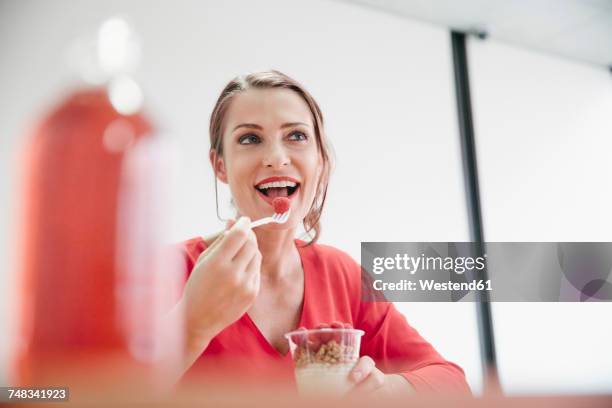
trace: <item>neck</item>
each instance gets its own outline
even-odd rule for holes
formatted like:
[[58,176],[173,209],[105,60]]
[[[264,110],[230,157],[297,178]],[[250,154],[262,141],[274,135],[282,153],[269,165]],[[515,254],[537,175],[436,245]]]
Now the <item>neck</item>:
[[293,229],[285,230],[266,230],[263,228],[256,228],[254,231],[256,235],[259,249],[262,255],[261,274],[263,279],[267,279],[271,281],[277,281],[291,275],[295,270],[300,261],[298,252],[294,242],[294,233]]

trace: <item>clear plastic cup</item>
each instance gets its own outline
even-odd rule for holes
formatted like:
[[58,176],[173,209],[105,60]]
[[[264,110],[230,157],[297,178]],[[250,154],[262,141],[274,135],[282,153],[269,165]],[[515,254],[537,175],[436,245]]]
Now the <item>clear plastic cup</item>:
[[361,330],[341,328],[324,328],[312,330],[298,330],[284,334],[289,342],[290,350],[295,366],[295,375],[298,391],[302,395],[327,395],[340,396],[346,394],[354,385],[349,378],[349,373],[358,361],[361,337],[365,333]]

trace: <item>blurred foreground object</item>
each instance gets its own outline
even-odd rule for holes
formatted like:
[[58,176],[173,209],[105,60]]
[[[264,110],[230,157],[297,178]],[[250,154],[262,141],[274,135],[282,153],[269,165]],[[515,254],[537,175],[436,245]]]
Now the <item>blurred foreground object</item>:
[[133,386],[149,389],[166,384],[163,373],[170,372],[182,354],[182,319],[163,319],[179,297],[182,281],[179,260],[163,243],[167,193],[164,189],[171,168],[163,145],[154,135],[150,122],[141,112],[142,94],[136,82],[114,70],[105,87],[81,87],[67,96],[35,127],[24,152],[18,267],[20,288],[15,359],[11,374],[13,384],[23,386],[71,386],[71,398],[81,390],[124,386],[128,392],[136,391]]
[[[109,375],[117,375],[116,364],[147,368],[179,352],[181,327],[178,320],[175,327],[164,327],[163,331],[176,333],[175,338],[160,335],[163,315],[170,309],[178,297],[182,277],[172,259],[161,244],[160,205],[164,196],[160,189],[161,163],[160,151],[150,135],[151,126],[143,115],[123,116],[113,108],[104,90],[90,90],[73,93],[38,126],[26,152],[25,191],[22,237],[23,242],[19,266],[22,281],[20,331],[17,352],[16,383],[24,385],[58,384],[60,371],[77,368],[76,376],[107,366]],[[174,343],[162,345],[161,341]]]

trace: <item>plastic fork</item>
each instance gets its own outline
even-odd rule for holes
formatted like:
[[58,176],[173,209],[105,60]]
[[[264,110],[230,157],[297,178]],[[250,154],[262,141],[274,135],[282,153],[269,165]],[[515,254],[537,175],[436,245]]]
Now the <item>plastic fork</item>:
[[250,227],[253,228],[261,226],[266,224],[273,223],[283,224],[284,223],[288,220],[290,213],[290,209],[286,212],[281,214],[277,213],[273,214],[273,216],[264,218],[251,222]]

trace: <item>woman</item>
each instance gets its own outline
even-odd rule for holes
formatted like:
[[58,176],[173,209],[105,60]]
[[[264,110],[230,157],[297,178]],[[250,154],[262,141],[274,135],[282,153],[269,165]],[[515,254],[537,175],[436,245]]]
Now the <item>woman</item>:
[[[332,247],[316,244],[320,231],[320,221],[330,173],[330,155],[324,131],[321,111],[312,96],[296,81],[277,71],[252,74],[232,80],[221,93],[211,117],[210,128],[210,159],[217,180],[229,185],[239,219],[230,223],[224,232],[208,239],[196,238],[186,242],[188,279],[181,302],[186,318],[188,351],[182,369],[204,367],[212,361],[235,359],[243,372],[259,373],[275,364],[283,375],[291,376],[292,363],[283,334],[301,327],[313,328],[323,322],[342,322],[364,331],[360,359],[349,376],[355,383],[354,390],[363,392],[450,391],[470,392],[462,369],[442,358],[406,321],[390,302],[361,302],[360,266],[346,254]],[[270,224],[251,230],[249,221],[272,215],[272,198],[286,196],[292,205],[289,220],[283,224]],[[300,222],[313,238],[308,242],[293,239]]]

